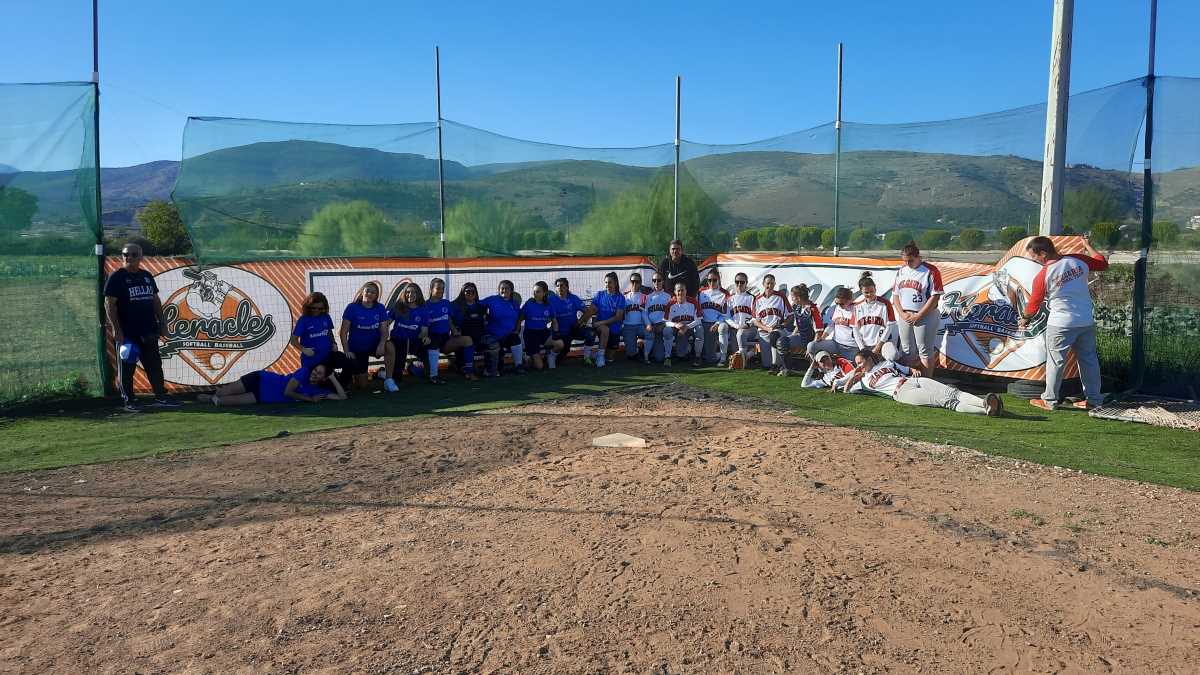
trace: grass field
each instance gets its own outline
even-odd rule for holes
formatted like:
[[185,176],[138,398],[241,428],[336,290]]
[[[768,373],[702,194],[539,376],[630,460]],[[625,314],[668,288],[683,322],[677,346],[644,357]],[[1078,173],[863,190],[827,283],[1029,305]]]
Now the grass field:
[[[113,412],[112,403],[80,401],[21,411],[1,419],[0,471],[9,472],[133,458],[180,450],[203,448],[303,432],[408,420],[419,426],[421,416],[451,416],[492,408],[672,381],[707,390],[761,399],[763,406],[793,411],[801,417],[915,440],[962,446],[988,453],[1102,474],[1200,491],[1200,437],[1191,432],[1092,419],[1078,412],[1044,413],[1013,397],[1004,397],[1011,415],[998,419],[969,416],[938,409],[916,408],[873,397],[837,395],[800,389],[798,378],[783,380],[755,371],[731,372],[714,368],[665,370],[619,363],[601,371],[585,370],[573,363],[556,371],[470,384],[457,381],[442,387],[406,383],[400,395],[362,394],[347,402],[218,410],[192,403],[181,410],[130,415]],[[802,444],[817,440],[801,436],[795,441]]]

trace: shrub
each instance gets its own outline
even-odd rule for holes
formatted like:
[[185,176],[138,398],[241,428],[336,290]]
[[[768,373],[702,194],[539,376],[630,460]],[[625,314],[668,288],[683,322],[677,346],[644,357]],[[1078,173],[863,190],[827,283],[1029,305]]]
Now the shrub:
[[1091,240],[1098,246],[1109,249],[1115,248],[1121,241],[1121,232],[1117,224],[1110,221],[1098,222],[1091,227]]
[[908,230],[894,230],[886,234],[884,240],[884,247],[893,250],[898,250],[902,248],[911,241],[916,241],[912,232]]
[[998,235],[998,241],[1004,249],[1009,249],[1019,241],[1027,236],[1026,228],[1018,226],[1009,226],[1001,229]]
[[958,236],[958,244],[960,249],[969,251],[980,250],[985,240],[985,235],[981,230],[969,228],[961,231]]
[[930,250],[943,249],[947,248],[951,240],[951,235],[950,231],[933,229],[922,232],[920,239],[920,244],[921,248]]
[[876,241],[876,237],[871,231],[861,228],[850,231],[847,242],[850,249],[861,250],[868,250],[874,247]]

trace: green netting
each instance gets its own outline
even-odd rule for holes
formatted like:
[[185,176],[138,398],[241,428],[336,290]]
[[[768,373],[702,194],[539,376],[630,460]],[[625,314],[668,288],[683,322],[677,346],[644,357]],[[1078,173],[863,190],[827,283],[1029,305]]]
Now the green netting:
[[1200,111],[1200,78],[1156,77],[1153,143],[1154,195],[1153,241],[1149,253],[1145,309],[1145,345],[1146,367],[1144,388],[1152,392],[1193,399],[1200,393]]
[[59,83],[51,84],[0,84],[0,345],[0,405],[51,393],[96,393],[103,387],[97,357],[98,314],[97,263],[94,248],[97,239],[95,150],[93,130],[94,86],[89,83]]
[[[444,152],[447,165],[452,164],[460,170],[446,179],[447,256],[538,254],[550,252],[581,254],[662,253],[671,239],[674,207],[673,146],[668,144],[635,148],[591,148],[563,146],[515,139],[452,122],[444,122]],[[707,215],[703,202],[685,200],[680,209],[693,224]],[[699,235],[703,228],[693,228],[688,233]],[[700,192],[692,189],[691,196],[704,198]]]
[[[195,255],[205,262],[323,256],[440,256],[438,196],[437,132],[435,123],[354,126],[350,125],[306,124],[223,118],[189,118],[184,136],[183,159],[173,197],[189,230]],[[446,179],[458,178],[463,172],[462,166],[446,162]]]
[[[928,249],[1006,249],[1015,240],[1037,230],[1046,109],[1044,104],[966,118],[910,124],[843,123],[838,190],[838,246],[856,249],[894,249],[913,238]],[[738,232],[738,244],[746,250],[830,249],[833,243],[835,133],[834,125],[824,125],[807,131],[749,144],[716,146],[691,143],[685,145],[686,167],[723,211],[727,228]],[[1134,80],[1070,97],[1065,221],[1078,231],[1091,227],[1099,216],[1122,220],[1135,216],[1140,186],[1128,175],[1144,111],[1145,95],[1141,80]]]

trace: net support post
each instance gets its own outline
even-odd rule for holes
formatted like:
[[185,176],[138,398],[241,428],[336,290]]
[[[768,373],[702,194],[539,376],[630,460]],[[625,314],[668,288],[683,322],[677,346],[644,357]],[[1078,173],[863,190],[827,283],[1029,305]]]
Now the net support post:
[[1150,9],[1147,75],[1145,79],[1146,98],[1145,107],[1142,215],[1138,257],[1134,264],[1134,282],[1132,302],[1133,307],[1131,331],[1131,360],[1132,380],[1131,391],[1135,392],[1141,389],[1144,383],[1146,366],[1145,339],[1146,286],[1148,273],[1148,258],[1151,246],[1154,211],[1154,188],[1152,166],[1154,119],[1156,29],[1157,17],[1157,0],[1150,0]]
[[1039,234],[1046,236],[1062,234],[1062,216],[1064,195],[1068,108],[1070,81],[1074,0],[1055,0],[1054,5],[1045,133],[1044,158],[1039,217]]
[[105,265],[102,215],[100,129],[99,33],[98,28],[99,23],[98,0],[92,0],[92,16],[93,62],[92,66],[93,110],[92,124],[95,180],[95,216],[94,233],[96,238],[94,250],[97,263],[96,307],[97,315],[97,326],[96,345],[98,369],[102,382],[102,390],[105,397],[116,395],[115,377],[106,355],[107,322],[104,297]]
[[674,183],[673,194],[673,232],[672,239],[679,239],[680,170],[681,126],[681,76],[677,75],[675,79],[675,124],[674,147],[674,174],[673,179]]
[[837,73],[836,96],[834,176],[833,235],[833,252],[835,257],[839,255],[838,237],[840,222],[840,165],[842,140],[843,84],[843,56],[844,52],[843,43],[838,43],[837,50]]
[[445,281],[448,289],[450,284],[446,242],[445,207],[444,157],[443,144],[443,121],[441,101],[440,56],[440,47],[435,46],[435,89],[436,101],[438,161],[438,176],[439,232],[441,255]]

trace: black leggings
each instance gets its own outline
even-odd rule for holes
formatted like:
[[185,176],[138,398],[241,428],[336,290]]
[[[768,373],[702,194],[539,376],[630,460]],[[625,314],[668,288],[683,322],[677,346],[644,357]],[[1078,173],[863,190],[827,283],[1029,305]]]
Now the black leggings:
[[395,380],[398,374],[403,372],[407,359],[410,354],[423,361],[428,348],[422,343],[420,339],[415,337],[407,338],[401,338],[391,337],[390,340],[394,347],[395,357],[393,371],[387,375]]
[[[140,352],[139,359],[156,396],[162,398],[166,395],[158,335],[146,335],[138,337],[132,337],[126,336],[126,341],[135,344]],[[134,395],[133,381],[137,363],[128,363],[118,358],[119,386],[120,393],[125,403],[132,403]],[[119,355],[121,345],[117,344],[117,351]]]

